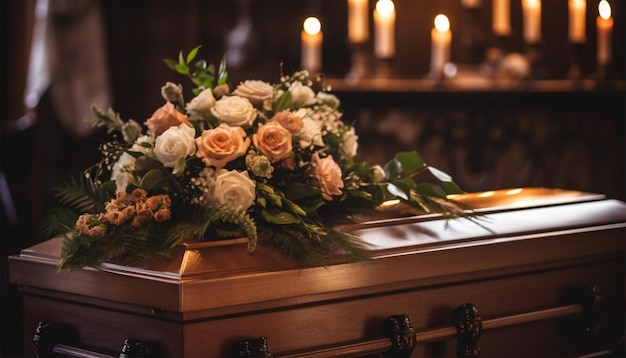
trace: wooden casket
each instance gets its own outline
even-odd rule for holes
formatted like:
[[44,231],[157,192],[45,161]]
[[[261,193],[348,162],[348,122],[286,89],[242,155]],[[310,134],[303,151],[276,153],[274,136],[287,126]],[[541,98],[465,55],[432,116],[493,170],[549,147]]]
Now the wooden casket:
[[600,195],[555,189],[528,188],[461,195],[456,198],[482,213],[478,224],[463,219],[447,220],[438,215],[395,217],[367,221],[354,229],[372,248],[372,260],[360,262],[329,261],[329,266],[303,268],[268,247],[260,245],[254,255],[247,255],[243,240],[186,245],[176,252],[172,260],[135,266],[111,264],[64,273],[57,272],[61,242],[53,239],[22,251],[9,259],[10,282],[17,285],[23,299],[24,350],[27,355],[112,356],[220,357],[237,356],[276,357],[390,356],[437,357],[472,356],[618,356],[623,348],[625,307],[626,204]]

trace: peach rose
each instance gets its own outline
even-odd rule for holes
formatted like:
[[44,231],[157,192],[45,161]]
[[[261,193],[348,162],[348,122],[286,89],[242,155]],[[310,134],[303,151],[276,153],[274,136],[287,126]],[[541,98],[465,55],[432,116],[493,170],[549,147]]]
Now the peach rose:
[[250,140],[247,136],[246,132],[240,127],[232,127],[225,123],[221,123],[218,127],[203,131],[199,138],[195,139],[197,147],[196,157],[201,157],[206,166],[213,166],[218,169],[222,168],[229,162],[239,157],[243,156],[250,145]]
[[277,122],[269,122],[264,125],[260,123],[257,132],[253,136],[252,140],[255,147],[259,149],[261,153],[268,157],[272,163],[274,163],[282,159],[289,158],[292,154],[292,137],[291,133]]
[[157,136],[161,134],[171,127],[174,126],[178,126],[182,123],[187,123],[188,119],[186,115],[178,111],[171,102],[167,102],[166,104],[155,111],[152,116],[144,123],[148,129],[148,133]]
[[302,119],[291,112],[285,110],[275,114],[269,121],[277,121],[286,129],[292,134],[298,134],[301,130],[303,126],[303,122]]
[[319,153],[314,153],[312,160],[312,174],[317,186],[321,189],[323,198],[326,200],[332,200],[332,195],[340,195],[342,192],[343,184],[341,168],[339,166],[330,155],[324,158],[319,158]]

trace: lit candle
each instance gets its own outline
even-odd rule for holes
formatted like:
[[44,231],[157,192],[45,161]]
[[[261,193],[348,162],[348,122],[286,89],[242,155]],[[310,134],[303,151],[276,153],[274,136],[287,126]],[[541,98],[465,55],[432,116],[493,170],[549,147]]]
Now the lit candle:
[[432,44],[431,55],[431,75],[437,77],[441,76],[445,64],[449,62],[451,38],[450,23],[447,17],[442,14],[438,14],[434,20],[434,27],[431,31],[431,40]]
[[316,17],[308,17],[303,24],[303,29],[301,33],[302,48],[301,61],[302,68],[311,72],[319,71],[321,67],[321,48],[323,36],[321,30],[321,23]]
[[524,29],[524,40],[528,43],[537,43],[541,41],[541,0],[522,0],[523,21]]
[[368,0],[348,0],[348,38],[351,43],[360,43],[367,42],[369,38],[368,8]]
[[596,22],[597,28],[597,64],[603,66],[608,64],[611,60],[612,55],[611,52],[611,37],[613,25],[613,20],[611,16],[611,8],[607,0],[601,0],[598,6],[599,15]]
[[585,26],[586,8],[586,0],[568,0],[569,16],[569,39],[570,43],[584,43],[586,40]]
[[481,2],[480,0],[462,0],[462,6],[466,8],[476,8],[480,6]]
[[493,0],[492,7],[492,29],[495,34],[501,36],[509,36],[511,31],[510,22],[510,0]]
[[374,13],[375,37],[374,51],[377,58],[391,58],[395,56],[395,7],[393,1],[389,0],[378,0]]

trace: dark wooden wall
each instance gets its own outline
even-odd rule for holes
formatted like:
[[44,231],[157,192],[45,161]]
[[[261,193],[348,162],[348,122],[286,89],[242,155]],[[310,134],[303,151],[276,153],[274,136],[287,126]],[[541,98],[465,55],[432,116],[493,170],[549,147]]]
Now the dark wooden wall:
[[[622,82],[621,87],[606,90],[524,91],[429,91],[421,87],[414,91],[365,91],[345,89],[338,92],[346,111],[345,120],[354,121],[361,139],[361,154],[368,159],[383,161],[396,150],[419,150],[429,163],[451,173],[466,190],[475,191],[517,186],[550,186],[604,193],[625,200],[625,98],[623,84],[626,61],[624,55],[626,1],[610,0],[614,15],[612,77]],[[108,0],[99,2],[105,26],[107,62],[110,73],[112,105],[123,117],[143,122],[162,104],[160,88],[166,81],[178,82],[190,89],[190,83],[167,68],[161,61],[202,44],[200,56],[217,64],[228,49],[226,40],[246,10],[251,14],[253,29],[245,43],[245,61],[230,66],[231,83],[235,84],[244,79],[278,80],[281,62],[286,73],[298,69],[300,61],[300,31],[304,17],[315,14],[322,22],[324,34],[322,71],[332,78],[343,78],[351,67],[351,49],[347,41],[347,3],[342,0]],[[1,0],[2,108],[1,168],[12,194],[19,220],[11,222],[4,203],[2,213],[2,268],[4,278],[6,256],[38,241],[36,228],[46,208],[53,203],[49,193],[51,186],[95,161],[102,132],[86,138],[74,138],[59,125],[57,116],[46,97],[37,110],[39,120],[33,127],[17,131],[8,125],[25,113],[21,98],[26,76],[35,0]],[[467,13],[458,0],[396,0],[397,18],[397,56],[392,62],[394,77],[419,80],[428,73],[430,58],[430,30],[436,13],[445,13],[451,20],[453,36],[451,60],[459,64],[468,62],[468,49],[459,40],[468,30]],[[544,0],[542,23],[545,66],[544,79],[559,80],[566,78],[571,57],[567,36],[567,0]],[[587,0],[587,42],[582,46],[580,60],[583,76],[592,77],[595,71],[595,20],[598,0]],[[490,32],[491,0],[483,0],[481,8],[472,15],[479,23],[475,45],[481,50],[496,43]],[[524,53],[520,1],[512,1],[512,35],[506,45],[508,51]],[[5,344],[8,321],[15,319],[5,307],[14,307],[13,296],[2,294],[2,353],[10,354],[13,346]],[[3,292],[12,290],[3,278]]]

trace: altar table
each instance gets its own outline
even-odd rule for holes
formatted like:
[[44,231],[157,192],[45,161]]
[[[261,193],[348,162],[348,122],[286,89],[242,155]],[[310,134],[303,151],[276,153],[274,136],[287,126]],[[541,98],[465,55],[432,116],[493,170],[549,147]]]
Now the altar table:
[[176,251],[171,260],[140,264],[109,263],[68,273],[57,272],[61,245],[60,238],[44,242],[9,258],[9,280],[17,286],[23,298],[23,338],[27,356],[86,353],[98,356],[226,357],[230,356],[303,357],[357,356],[383,354],[392,356],[433,357],[476,356],[547,356],[618,355],[623,346],[625,308],[626,204],[597,194],[546,188],[523,188],[461,195],[454,199],[471,206],[479,214],[477,222],[461,219],[447,220],[438,214],[418,215],[392,215],[371,219],[349,229],[371,246],[372,259],[354,263],[332,256],[325,267],[302,267],[261,242],[253,256],[246,253],[245,240],[187,244]]

